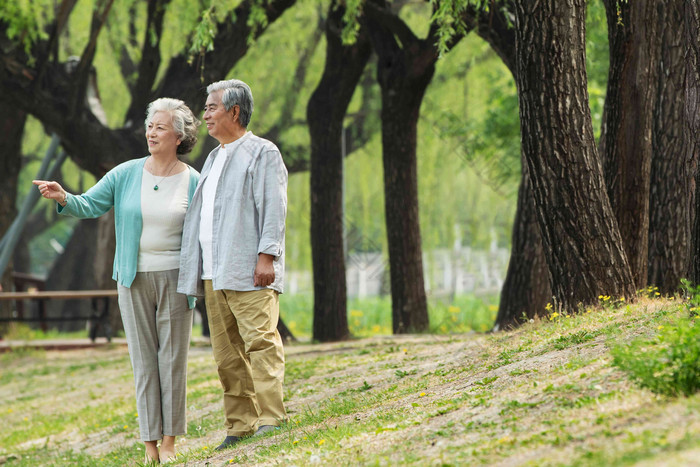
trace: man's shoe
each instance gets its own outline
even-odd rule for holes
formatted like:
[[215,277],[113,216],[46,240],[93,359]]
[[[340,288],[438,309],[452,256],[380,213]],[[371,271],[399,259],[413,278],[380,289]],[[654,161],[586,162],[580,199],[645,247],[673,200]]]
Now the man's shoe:
[[257,430],[254,435],[255,436],[263,435],[264,434],[273,431],[277,430],[280,428],[278,426],[270,425],[261,425]]
[[223,442],[219,446],[215,448],[215,451],[219,451],[230,448],[231,447],[240,441],[243,438],[236,436],[227,436]]

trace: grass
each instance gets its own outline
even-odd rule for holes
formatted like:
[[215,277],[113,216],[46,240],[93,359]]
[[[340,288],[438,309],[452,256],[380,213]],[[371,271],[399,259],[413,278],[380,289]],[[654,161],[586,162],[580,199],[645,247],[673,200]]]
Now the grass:
[[[656,394],[638,385],[615,364],[611,349],[633,347],[639,339],[652,340],[687,319],[688,306],[675,300],[641,298],[635,304],[602,305],[574,316],[564,314],[530,323],[515,331],[488,334],[462,333],[362,338],[335,344],[300,344],[288,346],[285,393],[290,421],[274,434],[244,440],[236,448],[220,453],[212,450],[224,436],[219,383],[210,350],[202,346],[191,347],[188,372],[188,434],[178,440],[178,465],[219,466],[240,463],[251,465],[434,465],[568,465],[581,466],[647,464],[691,465],[700,450],[700,395],[677,397]],[[138,439],[129,359],[124,347],[114,346],[96,350],[14,352],[0,355],[0,417],[3,427],[0,437],[0,461],[9,466],[50,465],[113,466],[142,465],[143,449]],[[363,330],[375,325],[364,313],[361,317]],[[460,313],[450,310],[444,306],[447,318]]]
[[67,332],[62,332],[55,329],[51,329],[44,331],[40,329],[36,329],[24,323],[8,323],[3,330],[2,337],[7,340],[40,340],[63,339],[85,338],[89,335],[86,330]]

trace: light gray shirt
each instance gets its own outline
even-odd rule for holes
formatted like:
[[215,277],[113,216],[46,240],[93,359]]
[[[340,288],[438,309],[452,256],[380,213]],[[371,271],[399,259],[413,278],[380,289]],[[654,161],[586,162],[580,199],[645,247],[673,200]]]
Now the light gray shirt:
[[287,202],[287,187],[288,173],[278,149],[273,143],[247,132],[239,143],[216,148],[209,154],[202,170],[199,182],[186,215],[183,229],[178,292],[198,296],[204,295],[201,278],[202,272],[202,252],[199,239],[200,218],[203,207],[202,187],[206,182],[215,158],[227,155],[217,185],[214,200],[212,226],[212,284],[214,290],[226,290],[247,291],[263,289],[254,285],[254,274],[259,252],[274,256],[275,281],[268,287],[283,293],[284,277],[285,224]]

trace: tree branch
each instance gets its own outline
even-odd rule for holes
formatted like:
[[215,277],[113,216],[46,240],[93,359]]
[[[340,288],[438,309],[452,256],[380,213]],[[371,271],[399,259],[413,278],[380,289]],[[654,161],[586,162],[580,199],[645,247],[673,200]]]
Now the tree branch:
[[365,15],[382,25],[382,29],[394,36],[400,41],[399,47],[407,47],[411,44],[420,41],[413,32],[397,14],[393,12],[385,0],[369,0],[365,5]]
[[132,92],[132,101],[126,116],[125,124],[129,126],[142,119],[145,107],[152,99],[152,90],[161,61],[160,44],[166,8],[171,0],[156,0],[148,2],[148,20],[142,50],[141,59],[138,69],[137,81]]
[[249,22],[254,0],[246,0],[237,7],[232,16],[236,18],[234,22],[218,23],[218,32],[214,40],[214,48],[200,57],[204,65],[203,70],[196,66],[190,64],[188,55],[184,53],[172,58],[159,88],[153,97],[176,96],[185,101],[196,114],[203,109],[205,99],[203,93],[205,86],[212,82],[224,79],[233,66],[247,53],[249,46],[249,37],[257,38],[277,19],[290,7],[295,4],[297,0],[271,0],[263,5],[268,20],[266,27],[258,27],[254,32]]
[[514,22],[514,8],[512,0],[503,1],[501,7],[498,7],[492,3],[489,12],[483,10],[478,10],[472,6],[468,7],[463,17],[464,22],[472,29],[476,28],[477,34],[488,43],[499,56],[515,77],[516,73],[515,44],[515,30],[512,25]]
[[102,0],[107,3],[102,8],[101,13],[99,10],[101,5],[98,4],[93,11],[93,16],[91,26],[91,31],[90,38],[81,56],[76,72],[76,85],[73,89],[69,110],[69,115],[76,115],[84,109],[84,100],[90,72],[94,58],[97,46],[97,40],[108,15],[115,0]]
[[[134,90],[134,78],[137,74],[138,66],[131,58],[129,51],[129,47],[136,50],[139,46],[136,36],[137,33],[135,21],[136,17],[136,3],[129,6],[129,19],[128,36],[126,40],[126,45],[122,45],[108,33],[108,40],[112,49],[119,54],[118,61],[121,73],[131,94]],[[112,21],[108,21],[107,26],[108,32],[111,32]]]
[[291,89],[287,94],[286,98],[282,105],[280,116],[275,123],[262,137],[272,141],[277,141],[283,129],[288,128],[293,117],[294,110],[299,100],[308,70],[309,65],[318,46],[325,30],[323,18],[319,14],[319,25],[314,31],[299,59],[291,85]]

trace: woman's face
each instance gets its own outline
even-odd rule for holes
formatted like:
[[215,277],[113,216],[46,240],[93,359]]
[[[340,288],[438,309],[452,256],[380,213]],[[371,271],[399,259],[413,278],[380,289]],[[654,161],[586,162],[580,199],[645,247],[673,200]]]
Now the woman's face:
[[149,151],[151,155],[176,156],[177,147],[180,143],[179,137],[172,124],[172,118],[169,112],[163,111],[158,111],[153,116],[147,126],[146,135]]

